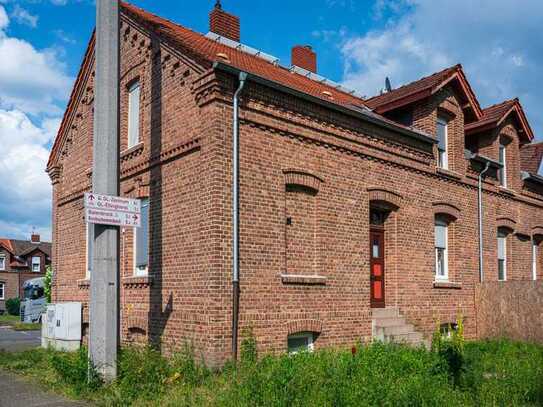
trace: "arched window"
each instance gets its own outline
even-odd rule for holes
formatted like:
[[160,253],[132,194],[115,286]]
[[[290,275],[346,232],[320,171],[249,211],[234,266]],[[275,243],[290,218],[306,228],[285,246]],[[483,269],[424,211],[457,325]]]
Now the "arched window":
[[448,281],[449,277],[448,262],[448,221],[442,216],[437,215],[435,219],[435,277],[436,281]]

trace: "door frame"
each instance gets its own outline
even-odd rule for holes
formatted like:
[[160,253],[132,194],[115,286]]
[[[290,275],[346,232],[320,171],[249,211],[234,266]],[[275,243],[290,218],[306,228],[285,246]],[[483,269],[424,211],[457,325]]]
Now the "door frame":
[[[385,243],[385,230],[383,226],[371,225],[369,234],[370,274],[370,308],[385,308]],[[373,258],[373,237],[376,233],[381,236],[380,256],[377,258]],[[381,285],[382,299],[378,301],[374,299],[374,281],[381,281]],[[377,279],[373,273],[373,265],[376,263],[381,264],[381,276]]]

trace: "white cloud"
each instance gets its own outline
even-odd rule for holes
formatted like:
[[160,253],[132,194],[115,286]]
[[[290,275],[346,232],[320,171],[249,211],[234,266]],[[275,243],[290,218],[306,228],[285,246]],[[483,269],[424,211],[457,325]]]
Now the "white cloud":
[[404,0],[386,1],[378,0],[375,8],[379,14],[385,8],[390,12],[396,10],[403,13],[394,15],[384,23],[384,28],[358,36],[352,36],[344,41],[341,49],[344,60],[344,83],[368,95],[377,94],[384,84],[385,77],[389,76],[395,87],[417,79],[456,63],[462,63],[473,86],[482,104],[487,105],[518,96],[526,109],[535,131],[543,132],[543,120],[538,115],[543,109],[543,100],[539,96],[541,71],[543,67],[543,42],[539,41],[543,16],[543,2],[539,0],[524,0],[521,6],[517,0],[482,0],[475,2],[471,0],[444,1],[426,0]]
[[23,8],[17,4],[16,4],[12,11],[11,16],[20,24],[28,25],[33,28],[37,27],[38,20],[38,16],[33,15]]
[[[58,105],[58,101],[63,101],[68,93],[72,80],[65,72],[65,66],[58,58],[58,50],[52,49],[37,50],[33,45],[26,41],[8,36],[5,31],[0,30],[0,85],[0,107],[17,108],[34,115],[42,113],[57,115],[61,113],[61,109]],[[9,23],[4,8],[0,5],[0,27],[5,29]]]
[[11,228],[20,225],[19,233],[27,234],[28,230],[21,229],[31,225],[44,230],[50,228],[51,192],[51,185],[45,170],[49,154],[48,147],[60,124],[60,118],[44,120],[39,127],[34,125],[27,115],[19,110],[10,110],[0,109],[0,143],[2,150],[0,157],[0,194],[2,198],[0,202],[0,235],[7,235],[2,227]]

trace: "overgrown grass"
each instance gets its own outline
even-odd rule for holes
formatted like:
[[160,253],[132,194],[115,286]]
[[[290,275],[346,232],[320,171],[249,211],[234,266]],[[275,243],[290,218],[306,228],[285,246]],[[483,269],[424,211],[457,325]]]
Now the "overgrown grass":
[[41,330],[41,324],[37,323],[28,323],[16,322],[12,325],[12,329],[16,331],[30,331]]
[[97,405],[112,406],[334,406],[531,406],[543,405],[543,346],[501,340],[497,341],[467,342],[464,349],[464,367],[456,379],[451,372],[451,366],[442,353],[396,345],[375,344],[368,346],[358,346],[355,354],[345,350],[329,350],[291,355],[255,357],[254,347],[249,343],[242,352],[242,360],[236,368],[229,364],[220,372],[212,373],[197,362],[189,347],[167,359],[152,349],[124,349],[120,356],[118,381],[108,386],[101,385],[92,374],[89,381],[86,350],[70,354],[44,350],[37,350],[14,354],[0,353],[0,368],[35,378],[47,387],[75,398],[93,400]]
[[6,326],[6,325],[10,326],[14,324],[19,321],[20,321],[20,317],[15,315],[3,314],[5,315],[0,315],[0,326]]

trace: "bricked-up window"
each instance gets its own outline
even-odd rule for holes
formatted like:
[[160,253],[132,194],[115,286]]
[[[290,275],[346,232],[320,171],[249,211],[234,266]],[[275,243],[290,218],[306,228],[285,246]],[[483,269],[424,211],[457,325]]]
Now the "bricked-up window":
[[316,199],[317,191],[309,187],[298,185],[286,185],[286,192],[286,263],[287,273],[311,274],[315,271],[316,253]]
[[507,277],[507,234],[504,230],[499,230],[498,233],[498,281],[506,281]]
[[140,142],[139,132],[140,104],[140,87],[139,82],[136,81],[130,85],[129,89],[128,106],[128,148],[132,147]]
[[35,272],[40,272],[41,270],[40,266],[41,264],[41,258],[37,256],[33,256],[32,259],[32,271]]
[[309,351],[307,352],[312,352],[314,348],[314,334],[311,332],[300,332],[293,334],[289,335],[287,340],[288,350],[288,354],[294,354],[300,352]]
[[0,271],[4,271],[6,267],[6,257],[4,255],[0,255]]
[[435,220],[435,279],[441,281],[448,280],[448,225],[447,221],[443,218],[438,216]]
[[0,300],[4,300],[5,284],[2,282],[0,282]]
[[443,118],[439,117],[437,120],[437,137],[438,143],[437,147],[438,151],[438,167],[445,169],[448,169],[448,152],[447,148],[448,136],[448,122]]
[[499,162],[502,166],[499,171],[499,181],[501,186],[506,187],[507,187],[507,175],[506,154],[506,147],[504,144],[500,144],[499,149]]
[[149,234],[149,199],[142,199],[141,204],[141,227],[135,228],[134,249],[134,257],[135,267],[134,274],[137,276],[145,276],[148,272],[148,256]]
[[85,274],[86,279],[89,279],[92,271],[93,261],[93,256],[94,234],[94,225],[87,223],[86,226],[86,276]]

